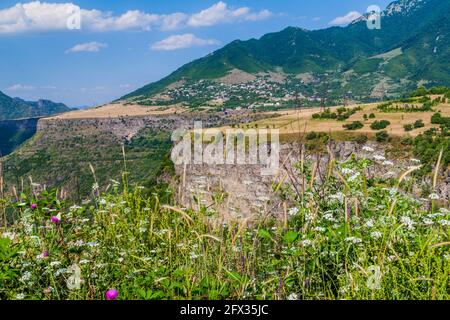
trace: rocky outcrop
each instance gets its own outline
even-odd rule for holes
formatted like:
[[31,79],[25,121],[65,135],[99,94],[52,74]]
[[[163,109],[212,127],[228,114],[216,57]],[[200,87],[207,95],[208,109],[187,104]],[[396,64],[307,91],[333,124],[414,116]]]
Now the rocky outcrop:
[[211,127],[215,127],[232,124],[238,121],[241,123],[247,123],[267,117],[269,115],[262,115],[245,113],[239,114],[211,113],[181,113],[183,114],[127,117],[107,118],[69,119],[60,119],[56,118],[46,119],[41,119],[38,124],[38,131],[46,132],[48,131],[61,132],[65,132],[82,129],[86,131],[112,132],[118,139],[130,141],[142,128],[153,128],[154,130],[171,131],[182,128],[187,129],[193,128],[195,121],[201,121],[204,128]]
[[[290,143],[281,145],[280,156],[280,166],[276,175],[270,176],[262,176],[260,165],[184,165],[176,166],[176,173],[180,180],[177,184],[179,201],[185,206],[197,209],[205,208],[217,210],[219,215],[225,219],[253,218],[262,215],[281,215],[285,212],[287,203],[282,199],[276,191],[281,186],[298,184],[297,188],[301,188],[301,184],[296,167],[301,158],[302,145],[294,143]],[[353,142],[335,142],[328,145],[333,158],[340,160],[345,160],[354,155],[358,158],[367,158],[373,160],[374,165],[367,169],[367,176],[372,177],[398,177],[412,166],[417,166],[417,160],[408,158],[400,159],[390,159],[386,154],[386,146],[373,142],[369,142],[364,145]],[[331,153],[311,154],[305,152],[305,161],[317,164],[316,180],[325,180]],[[450,199],[450,184],[449,171],[445,170],[439,180],[437,190],[441,199]],[[415,192],[419,197],[421,190],[421,185],[416,185]],[[423,181],[424,184],[430,184],[430,181]],[[294,187],[291,192],[296,192]]]

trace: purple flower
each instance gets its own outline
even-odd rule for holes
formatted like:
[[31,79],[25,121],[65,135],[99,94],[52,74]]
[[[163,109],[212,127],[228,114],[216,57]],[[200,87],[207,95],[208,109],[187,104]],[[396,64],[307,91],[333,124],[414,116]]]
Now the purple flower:
[[48,251],[44,251],[42,254],[42,255],[44,258],[49,257],[49,252]]
[[30,208],[34,210],[37,209],[38,205],[37,207],[37,204],[34,203],[30,205]]
[[107,290],[105,296],[107,300],[113,300],[117,299],[117,298],[119,294],[120,293],[116,290],[112,288],[112,289]]
[[57,216],[52,216],[51,219],[52,224],[53,223],[57,223],[60,222],[60,218]]

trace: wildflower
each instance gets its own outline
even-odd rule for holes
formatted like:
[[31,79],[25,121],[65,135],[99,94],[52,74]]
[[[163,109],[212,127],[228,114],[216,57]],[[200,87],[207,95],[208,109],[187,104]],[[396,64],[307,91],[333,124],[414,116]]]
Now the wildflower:
[[94,191],[97,191],[99,188],[99,184],[98,183],[94,183],[92,187],[93,192]]
[[203,256],[202,254],[197,254],[193,252],[190,253],[190,258],[192,259],[196,259]]
[[61,220],[61,215],[60,213],[56,216],[52,216],[51,218],[51,222],[57,224],[55,223],[59,223]]
[[439,223],[443,226],[450,226],[450,220],[440,220]]
[[22,293],[16,295],[16,300],[23,300],[25,297],[26,296]]
[[364,151],[369,152],[373,152],[376,151],[372,148],[368,146],[364,146],[362,149]]
[[391,161],[386,160],[386,161],[383,162],[383,165],[386,166],[392,166],[395,164]]
[[410,158],[411,162],[417,163],[421,163],[421,160],[412,158],[411,160]]
[[34,203],[30,205],[30,207],[33,211],[34,210],[38,208],[38,205]]
[[298,300],[299,298],[298,294],[293,293],[291,294],[287,297],[287,300]]
[[425,218],[424,217],[423,222],[425,225],[432,225],[433,223],[433,221],[431,219]]
[[61,265],[61,262],[57,261],[52,261],[50,264],[51,267],[53,267]]
[[81,209],[82,209],[82,207],[77,205],[74,205],[69,208],[71,211],[75,211]]
[[2,234],[3,239],[4,238],[7,238],[11,240],[11,241],[15,239],[16,234],[11,232],[6,232]]
[[365,227],[370,228],[372,228],[374,225],[374,221],[373,219],[369,219],[365,224]]
[[334,218],[332,213],[326,213],[325,215],[324,213],[323,219],[329,221],[334,222],[337,220]]
[[82,264],[88,264],[89,262],[89,260],[83,259],[82,260],[81,259],[79,263]]
[[353,174],[354,170],[348,168],[344,168],[340,171],[342,171],[342,173],[347,174]]
[[74,247],[82,247],[84,245],[84,241],[82,240],[78,240],[74,242],[73,241],[68,243],[69,246]]
[[374,159],[378,161],[384,161],[387,159],[383,156],[379,155],[374,155]]
[[145,227],[140,227],[139,230],[140,233],[145,233],[147,230],[147,228]]
[[30,271],[26,271],[22,276],[20,279],[22,282],[26,282],[30,280],[32,276],[32,273]]
[[385,175],[389,177],[392,177],[396,175],[396,173],[392,171],[390,171],[385,174]]
[[55,273],[55,277],[57,277],[61,275],[62,274],[67,272],[67,269],[65,268],[60,268],[62,269],[58,269]]
[[108,290],[107,290],[105,294],[106,301],[107,300],[116,300],[119,294],[120,293],[116,290],[112,288]]
[[389,189],[390,196],[391,198],[395,196],[398,192],[398,189],[396,188],[393,188]]
[[383,234],[381,232],[377,231],[373,232],[372,231],[371,235],[374,239],[378,239],[382,237]]
[[335,194],[329,195],[330,199],[338,200],[341,204],[344,200],[345,196],[342,192],[338,192]]
[[314,243],[310,240],[306,239],[307,240],[304,240],[301,242],[303,246],[312,246],[313,244]]
[[41,260],[47,258],[49,256],[48,251],[45,251],[43,252],[35,258],[37,259],[35,260]]
[[323,232],[325,231],[325,228],[318,226],[314,228],[314,231]]
[[414,228],[415,222],[410,218],[406,216],[402,216],[400,220],[403,225],[409,230],[411,231],[415,229]]
[[347,237],[345,240],[345,241],[350,242],[354,244],[358,244],[362,242],[362,239],[355,237]]
[[358,172],[356,173],[350,177],[349,177],[348,181],[350,182],[354,182],[360,175],[360,173]]
[[299,213],[299,209],[295,207],[294,208],[290,208],[288,212],[288,213],[290,216],[294,216],[298,214]]
[[54,289],[50,286],[46,288],[43,290],[43,293],[47,295],[51,294],[51,293],[53,290]]
[[433,193],[429,195],[429,199],[432,200],[439,200],[440,198],[438,194],[434,193]]

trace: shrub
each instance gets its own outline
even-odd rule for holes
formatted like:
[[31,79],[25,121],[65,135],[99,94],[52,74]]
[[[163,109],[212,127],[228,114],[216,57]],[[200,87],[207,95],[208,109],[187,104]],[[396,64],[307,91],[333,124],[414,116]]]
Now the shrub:
[[352,122],[353,123],[343,125],[344,128],[348,130],[356,130],[360,129],[364,127],[363,123],[362,123],[359,121],[356,121]]
[[411,124],[407,124],[403,126],[405,131],[408,132],[413,130],[414,128],[415,127]]
[[406,136],[408,137],[404,137],[401,141],[401,144],[407,146],[409,146],[413,144],[414,143],[414,139],[412,137]]
[[384,142],[388,141],[389,137],[389,133],[388,135],[387,131],[381,131],[376,133],[376,141],[379,142]]
[[382,120],[380,121],[376,121],[372,123],[370,127],[371,127],[372,130],[381,130],[386,128],[386,127],[390,125],[390,122],[386,120]]
[[424,122],[421,120],[417,120],[414,124],[414,128],[421,128],[425,126]]
[[373,113],[372,112],[369,116],[370,119],[372,119],[376,118],[375,114]]
[[359,144],[364,144],[368,141],[368,137],[365,135],[360,135],[356,137],[355,141]]
[[316,132],[312,131],[313,132],[309,132],[306,136],[306,139],[309,140],[313,140],[318,138],[318,134]]

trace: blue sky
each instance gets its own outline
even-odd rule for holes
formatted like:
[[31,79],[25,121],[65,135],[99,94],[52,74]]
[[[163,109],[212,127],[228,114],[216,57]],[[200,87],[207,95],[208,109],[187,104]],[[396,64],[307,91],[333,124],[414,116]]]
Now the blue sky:
[[10,0],[1,0],[0,7],[0,90],[10,95],[32,100],[46,98],[73,106],[93,105],[108,102],[145,84],[158,80],[188,62],[205,55],[236,39],[258,38],[266,33],[278,31],[288,26],[295,26],[311,29],[327,28],[334,24],[343,25],[358,13],[364,13],[369,5],[377,5],[384,9],[391,0],[241,0],[217,1],[201,0],[126,0],[49,0],[38,2]]

